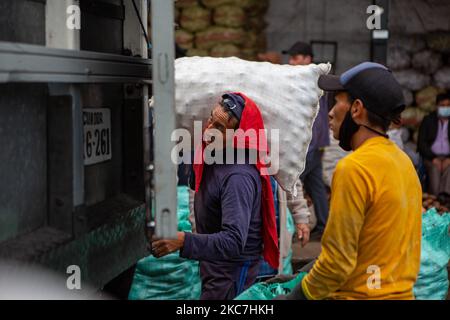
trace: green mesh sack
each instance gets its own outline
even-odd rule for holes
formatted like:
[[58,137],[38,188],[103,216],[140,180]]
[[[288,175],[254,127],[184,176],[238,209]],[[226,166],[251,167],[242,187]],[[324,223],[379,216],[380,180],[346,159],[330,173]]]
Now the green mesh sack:
[[[199,299],[201,292],[201,281],[199,275],[199,269],[197,261],[180,258],[178,252],[176,252],[159,259],[149,256],[142,259],[137,263],[135,274],[129,295],[129,300],[195,300]],[[178,187],[178,206],[177,210],[179,231],[190,232],[191,226],[188,219],[189,215],[189,192],[187,187]]]
[[303,272],[296,277],[292,280],[287,282],[281,283],[275,283],[269,284],[262,282],[256,284],[251,287],[234,299],[237,300],[273,300],[276,296],[282,295],[289,294],[302,280],[307,273]]
[[450,212],[441,216],[437,213],[436,209],[432,208],[423,215],[422,226],[422,238],[420,271],[414,289],[414,294],[417,300],[445,300],[447,296],[449,284],[447,267],[450,259],[450,237],[449,233],[450,219]]

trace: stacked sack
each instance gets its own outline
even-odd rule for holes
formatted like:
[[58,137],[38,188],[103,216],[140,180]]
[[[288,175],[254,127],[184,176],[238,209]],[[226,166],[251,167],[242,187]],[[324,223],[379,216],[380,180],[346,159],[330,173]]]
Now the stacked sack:
[[405,36],[399,37],[393,37],[389,43],[387,64],[389,68],[393,70],[396,78],[403,87],[404,91],[405,100],[408,107],[402,115],[405,124],[414,131],[413,139],[417,140],[418,128],[424,116],[435,110],[435,100],[437,95],[450,89],[450,33],[446,32],[437,32],[424,35]]
[[176,23],[178,27],[175,34],[177,44],[187,51],[187,56],[238,57],[249,60],[256,60],[258,52],[266,52],[266,36],[264,32],[266,25],[264,18],[270,0],[177,0],[175,4],[176,10],[175,15]]
[[448,271],[448,267],[450,260],[450,213],[438,213],[434,207],[423,214],[422,225],[421,258],[420,269],[414,288],[414,295],[417,300],[444,300],[447,298],[449,286]]

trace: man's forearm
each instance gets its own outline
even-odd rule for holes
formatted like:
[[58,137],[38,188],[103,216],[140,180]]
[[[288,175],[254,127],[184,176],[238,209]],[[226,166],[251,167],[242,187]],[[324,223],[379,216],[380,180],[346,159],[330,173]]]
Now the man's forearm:
[[232,236],[230,232],[222,231],[222,232],[211,234],[197,234],[187,233],[185,234],[184,245],[180,252],[180,256],[184,258],[196,260],[223,260],[232,259],[240,256],[242,249],[242,241],[236,237]]

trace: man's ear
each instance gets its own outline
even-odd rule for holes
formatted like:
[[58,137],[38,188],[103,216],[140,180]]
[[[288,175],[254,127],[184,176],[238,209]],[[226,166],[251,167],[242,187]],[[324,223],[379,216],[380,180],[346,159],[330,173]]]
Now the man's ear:
[[365,111],[362,101],[360,99],[356,99],[353,103],[352,108],[351,106],[352,113],[352,117],[355,119],[361,119],[364,117]]

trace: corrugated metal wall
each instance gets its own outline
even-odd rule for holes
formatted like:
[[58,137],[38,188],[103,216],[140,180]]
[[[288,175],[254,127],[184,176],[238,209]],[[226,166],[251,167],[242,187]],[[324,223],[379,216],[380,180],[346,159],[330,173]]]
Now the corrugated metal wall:
[[[34,84],[0,84],[0,242],[21,234],[29,232],[42,226],[46,223],[47,215],[47,117],[46,109],[47,99],[47,86]],[[15,0],[1,0],[0,5],[0,41],[9,41],[45,45],[45,1]]]

